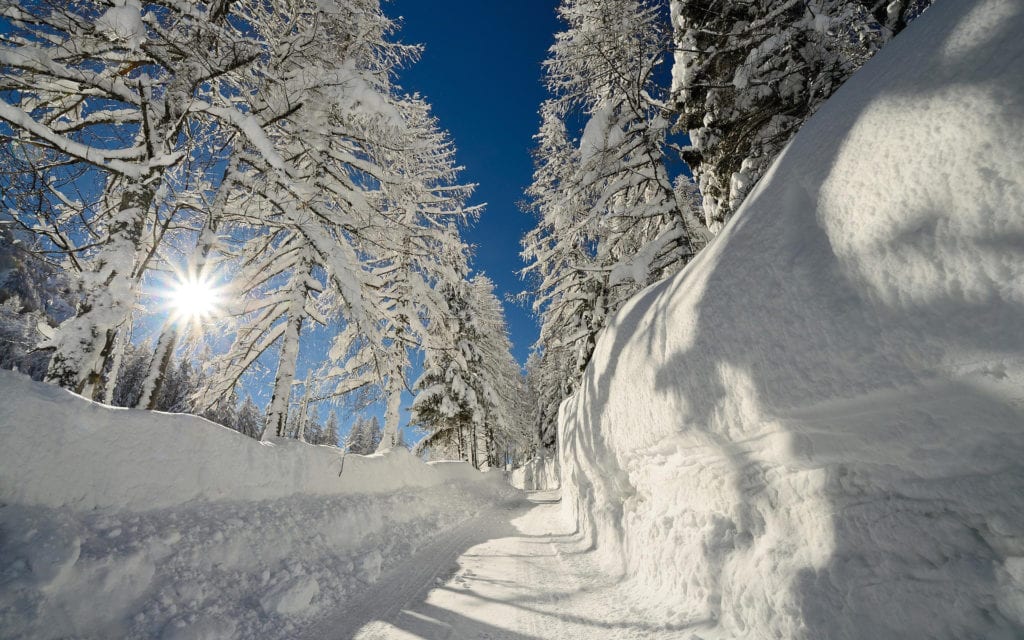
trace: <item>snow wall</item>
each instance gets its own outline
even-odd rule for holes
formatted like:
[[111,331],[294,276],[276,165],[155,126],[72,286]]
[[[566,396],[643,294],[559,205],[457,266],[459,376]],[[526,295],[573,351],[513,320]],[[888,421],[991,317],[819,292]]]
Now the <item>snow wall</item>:
[[371,456],[343,455],[339,449],[283,440],[266,445],[198,417],[109,408],[9,371],[0,372],[0,636],[7,638],[289,638],[299,636],[304,624],[337,607],[378,579],[387,568],[445,530],[498,503],[523,495],[507,485],[501,472],[481,474],[465,463],[423,463],[403,449]]
[[559,434],[564,504],[604,561],[668,611],[666,622],[682,626],[699,638],[1024,638],[1024,70],[1024,3],[1014,0],[940,1],[852,78],[801,130],[717,240],[680,274],[645,290],[618,313],[600,340],[579,392],[562,405]]
[[514,487],[528,491],[541,490],[551,490],[558,489],[560,485],[560,478],[558,458],[554,456],[537,456],[522,466],[511,471],[509,481]]

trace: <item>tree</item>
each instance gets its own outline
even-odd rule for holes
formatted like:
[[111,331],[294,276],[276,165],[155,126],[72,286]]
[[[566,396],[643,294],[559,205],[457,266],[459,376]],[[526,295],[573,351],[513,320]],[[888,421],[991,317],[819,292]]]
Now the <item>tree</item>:
[[691,145],[683,150],[682,158],[692,170],[703,198],[704,219],[710,230],[718,232],[804,121],[858,68],[888,40],[928,6],[932,0],[899,0],[890,3],[871,0],[760,0],[738,3],[722,3],[705,0],[672,0],[671,13],[676,48],[671,102],[679,114],[678,127],[689,134]]
[[63,320],[73,314],[75,305],[67,280],[57,268],[47,260],[38,241],[23,232],[17,232],[0,217],[0,368],[17,370],[41,381],[48,369],[49,353],[35,349],[36,345]]
[[338,435],[339,421],[336,413],[333,409],[329,412],[327,420],[323,428],[323,438],[318,444],[326,445],[336,447],[339,445],[339,433]]
[[[53,352],[46,379],[97,398],[113,353],[117,332],[123,329],[137,297],[142,278],[179,210],[165,197],[182,185],[190,191],[196,186],[189,176],[201,175],[213,158],[207,148],[225,124],[244,133],[246,119],[234,105],[239,95],[247,95],[238,81],[242,70],[263,61],[259,24],[240,14],[227,18],[229,3],[215,2],[193,8],[171,3],[158,5],[130,0],[114,7],[101,2],[55,3],[43,0],[30,3],[3,3],[4,37],[2,44],[5,65],[0,78],[0,118],[8,127],[2,138],[24,151],[6,159],[25,179],[18,182],[19,198],[37,196],[38,206],[16,212],[14,220],[64,254],[67,271],[75,275],[78,303],[75,315],[63,322],[47,345]],[[97,189],[82,189],[82,176],[88,176]]]
[[379,421],[375,415],[368,418],[357,418],[351,427],[345,443],[346,452],[362,455],[368,455],[375,452],[383,435],[383,431]]
[[539,224],[523,238],[524,275],[531,280],[533,311],[541,317],[541,334],[536,346],[549,354],[536,362],[539,367],[557,367],[559,379],[551,381],[561,397],[573,391],[592,354],[596,339],[608,317],[639,289],[680,269],[709,239],[689,200],[679,199],[667,166],[668,114],[665,103],[667,92],[655,82],[668,42],[668,32],[658,4],[645,0],[565,0],[558,9],[567,29],[557,34],[544,68],[550,98],[542,105],[533,184],[527,190],[528,204]]
[[237,413],[236,426],[236,430],[243,434],[253,438],[258,439],[263,430],[263,413],[254,402],[251,395],[247,395]]
[[518,399],[523,395],[521,375],[513,356],[501,304],[494,294],[494,283],[484,275],[478,275],[468,283],[447,289],[451,313],[448,323],[434,325],[435,338],[445,335],[453,348],[429,354],[422,375],[415,385],[417,395],[412,406],[413,420],[427,435],[417,446],[418,451],[425,449],[439,450],[477,466],[503,466],[508,449],[520,447],[529,436],[522,430],[524,419]]

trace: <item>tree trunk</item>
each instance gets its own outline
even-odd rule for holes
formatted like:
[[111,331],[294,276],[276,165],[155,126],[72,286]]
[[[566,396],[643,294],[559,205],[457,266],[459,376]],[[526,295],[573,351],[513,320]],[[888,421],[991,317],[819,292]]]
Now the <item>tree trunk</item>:
[[302,442],[306,442],[305,435],[307,420],[309,397],[309,377],[307,376],[304,394],[299,413],[297,428],[296,439]]
[[377,452],[381,452],[389,450],[395,446],[398,442],[402,387],[398,380],[396,380],[393,373],[389,380],[384,432],[380,443],[377,448]]
[[153,361],[143,385],[143,390],[135,408],[144,408],[151,411],[156,409],[160,392],[167,377],[168,370],[173,359],[173,354],[177,343],[178,331],[173,327],[165,326],[156,346]]
[[127,321],[136,298],[140,274],[136,272],[136,255],[141,248],[145,217],[154,197],[157,180],[143,181],[126,188],[122,196],[119,210],[110,223],[107,239],[93,261],[94,268],[83,275],[80,285],[84,299],[75,316],[61,324],[53,341],[54,351],[46,376],[47,381],[68,388],[90,399],[98,399],[103,389],[103,373],[113,353],[118,329]]
[[305,312],[305,303],[308,292],[306,281],[310,266],[303,261],[296,270],[286,323],[273,390],[272,398],[268,406],[266,424],[261,440],[266,441],[272,435],[279,437],[286,437],[288,407],[296,370],[296,365],[299,352],[301,330]]
[[478,449],[476,425],[471,422],[470,439],[470,462],[475,469],[479,469],[478,458]]

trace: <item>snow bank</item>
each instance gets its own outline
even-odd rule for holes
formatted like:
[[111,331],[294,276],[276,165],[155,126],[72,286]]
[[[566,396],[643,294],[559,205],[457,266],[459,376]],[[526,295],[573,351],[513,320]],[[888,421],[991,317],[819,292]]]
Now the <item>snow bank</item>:
[[505,484],[500,474],[480,474],[464,463],[425,464],[401,449],[383,455],[343,457],[338,449],[281,441],[266,445],[196,417],[109,408],[8,371],[0,371],[0,625],[4,637],[264,638],[293,637],[303,625],[374,582],[389,566],[438,534],[497,502],[521,495]]
[[624,573],[677,624],[691,624],[696,638],[1024,638],[1024,136],[1024,4],[1011,0],[938,3],[859,72],[808,122],[715,243],[682,273],[643,292],[618,314],[602,337],[578,395],[563,403],[560,426],[564,502],[607,564]]
[[263,444],[199,417],[113,408],[85,401],[71,402],[68,393],[54,386],[36,385],[12,372],[0,371],[0,432],[5,446],[0,451],[0,501],[81,510],[108,508],[139,510],[165,508],[195,500],[267,500],[299,494],[310,496],[391,493],[405,488],[434,486],[455,478],[466,479],[476,472],[467,464],[426,465],[404,450],[393,450],[385,460],[382,456],[345,456],[335,447],[313,447],[288,439]]
[[549,457],[539,456],[530,460],[525,464],[511,472],[509,480],[512,486],[528,491],[539,490],[551,490],[558,489],[560,485],[560,477],[557,457]]

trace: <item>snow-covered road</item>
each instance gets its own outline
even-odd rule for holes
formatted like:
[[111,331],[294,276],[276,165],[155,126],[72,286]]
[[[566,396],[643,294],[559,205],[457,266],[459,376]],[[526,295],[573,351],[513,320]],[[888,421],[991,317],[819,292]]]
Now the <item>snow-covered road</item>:
[[544,638],[684,638],[695,628],[650,626],[648,614],[624,581],[607,577],[581,547],[580,540],[562,518],[557,492],[532,492],[526,505],[497,508],[471,519],[422,549],[382,578],[345,608],[307,631],[307,639],[354,638],[361,640],[454,638],[500,640]]

